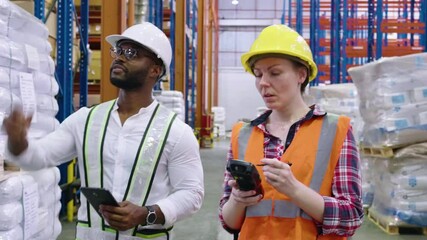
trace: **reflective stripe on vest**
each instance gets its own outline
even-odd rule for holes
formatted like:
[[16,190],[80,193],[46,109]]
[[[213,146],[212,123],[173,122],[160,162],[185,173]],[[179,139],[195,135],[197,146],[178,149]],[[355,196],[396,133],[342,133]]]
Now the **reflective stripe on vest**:
[[[323,117],[322,127],[317,151],[313,175],[310,184],[310,188],[317,192],[319,192],[329,162],[330,156],[336,133],[338,120],[338,116],[333,114],[328,114]],[[300,209],[300,208],[290,201],[284,200],[275,200],[274,203],[271,199],[261,200],[258,204],[246,208],[246,217],[258,217],[271,216],[285,218],[295,218],[300,216],[306,219],[310,219],[312,218]],[[245,159],[244,156],[253,127],[248,124],[246,124],[241,127],[238,138],[238,154],[240,159]]]
[[[147,200],[158,164],[160,158],[162,154],[172,124],[176,117],[176,114],[158,104],[155,109],[149,121],[137,151],[124,196],[123,201],[129,201],[139,206],[144,206]],[[84,171],[85,177],[84,186],[91,187],[103,187],[103,146],[108,123],[115,101],[112,101],[95,106],[91,111],[88,116],[85,128],[83,144],[83,153]],[[105,231],[109,230],[103,221],[95,211],[92,206],[87,209],[87,222],[88,231],[94,228]],[[136,235],[137,227],[124,232],[120,232],[120,239],[125,235],[129,236]],[[81,203],[86,203],[86,207],[90,205],[85,200]],[[116,231],[111,229],[115,233]]]
[[133,240],[150,239],[162,237],[164,237],[160,239],[166,239],[166,234],[164,233],[154,234],[150,235],[146,235],[138,233],[137,234],[136,236],[129,236],[120,234],[120,238],[117,238],[117,235],[115,230],[110,229],[106,228],[104,232],[100,229],[96,229],[90,228],[87,225],[78,223],[77,226],[76,240],[90,240],[94,239],[99,240],[114,240],[118,239],[123,240]]

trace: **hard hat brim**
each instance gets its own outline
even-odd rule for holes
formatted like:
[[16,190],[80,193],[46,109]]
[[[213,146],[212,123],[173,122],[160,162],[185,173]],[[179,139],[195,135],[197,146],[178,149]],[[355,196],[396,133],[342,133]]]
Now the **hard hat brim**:
[[115,47],[118,41],[123,40],[129,40],[133,41],[138,44],[139,44],[137,40],[124,36],[116,34],[114,35],[110,35],[105,38],[108,43],[114,47]]
[[[262,51],[250,52],[244,53],[241,57],[241,63],[247,72],[251,73],[252,75],[254,74],[249,63],[249,60],[253,57],[259,55],[268,54],[273,52],[270,50],[264,50]],[[309,59],[301,58],[303,57],[299,56],[297,57],[308,64],[310,68],[310,72],[309,81],[312,81],[316,77],[318,72],[317,67],[314,62]],[[274,53],[279,54],[287,55],[291,56],[296,57],[294,53],[286,51],[280,50],[282,51],[277,51]]]

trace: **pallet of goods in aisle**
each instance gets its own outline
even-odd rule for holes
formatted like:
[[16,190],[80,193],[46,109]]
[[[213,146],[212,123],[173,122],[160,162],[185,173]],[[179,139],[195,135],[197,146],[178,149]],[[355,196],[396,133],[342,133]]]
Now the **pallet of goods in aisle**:
[[369,210],[369,218],[382,229],[390,234],[397,234],[401,231],[409,229],[425,234],[427,227],[427,171],[427,101],[427,84],[423,76],[427,73],[427,53],[419,53],[404,56],[383,58],[371,63],[349,69],[349,73],[358,90],[360,101],[359,108],[364,124],[360,149],[363,160],[368,162],[372,185],[373,198]]

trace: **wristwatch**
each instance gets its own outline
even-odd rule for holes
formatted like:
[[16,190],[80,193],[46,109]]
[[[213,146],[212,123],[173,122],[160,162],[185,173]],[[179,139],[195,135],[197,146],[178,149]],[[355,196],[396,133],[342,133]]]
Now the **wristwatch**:
[[146,217],[146,225],[151,225],[155,224],[155,222],[157,219],[157,215],[153,206],[144,206],[147,208],[148,212],[147,216]]

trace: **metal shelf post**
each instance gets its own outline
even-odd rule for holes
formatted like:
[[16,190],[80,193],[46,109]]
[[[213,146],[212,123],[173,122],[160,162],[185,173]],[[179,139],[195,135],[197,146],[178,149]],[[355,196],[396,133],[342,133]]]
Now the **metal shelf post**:
[[87,50],[88,42],[88,37],[89,15],[89,5],[88,0],[81,0],[80,13],[79,33],[80,35],[80,51],[81,55],[80,59],[79,74],[80,79],[79,84],[80,88],[79,90],[80,100],[79,98],[80,107],[83,107],[87,105],[88,85],[88,48]]
[[301,0],[297,0],[296,3],[296,31],[301,35],[302,35],[303,23],[303,9],[302,2]]
[[[319,36],[317,31],[319,30],[318,13],[319,9],[318,8],[319,0],[310,0],[311,7],[310,8],[310,47],[312,51],[313,57],[316,64],[320,64],[318,62],[319,47],[318,42],[318,38]],[[319,84],[318,83],[318,77],[316,77],[310,84],[311,86]]]
[[423,22],[424,24],[424,35],[423,33],[420,37],[420,45],[424,47],[424,51],[427,52],[427,1],[421,1],[420,12],[420,22]]
[[35,0],[34,3],[34,13],[35,17],[36,17],[44,22],[45,18],[45,10],[44,12],[45,6],[45,1],[43,0]]
[[368,62],[372,62],[374,59],[373,53],[374,37],[374,30],[373,28],[375,15],[374,17],[375,9],[375,8],[374,4],[375,0],[368,0],[368,27],[367,46],[367,54]]
[[[175,26],[175,0],[171,0],[170,3],[171,14],[170,17],[170,40],[172,48],[172,53],[176,52],[175,51]],[[175,69],[175,54],[172,54],[172,60],[170,66],[170,90],[175,90],[175,73],[174,75]]]
[[331,5],[331,27],[330,25],[331,31],[331,48],[331,67],[330,71],[331,71],[330,75],[331,79],[330,79],[332,84],[341,82],[340,81],[340,0],[333,0],[333,1]]
[[377,19],[376,20],[376,50],[375,59],[377,59],[381,58],[382,54],[383,32],[382,34],[381,28],[381,24],[383,20],[383,0],[377,0],[377,4],[376,15]]
[[57,79],[62,90],[62,94],[58,97],[59,111],[57,115],[58,120],[62,121],[73,112],[72,102],[73,96],[73,83],[72,60],[72,37],[73,27],[72,23],[73,15],[72,11],[73,7],[73,2],[70,0],[59,0],[58,5],[58,12],[57,16],[58,20],[57,25],[57,62],[56,71],[58,79]]

